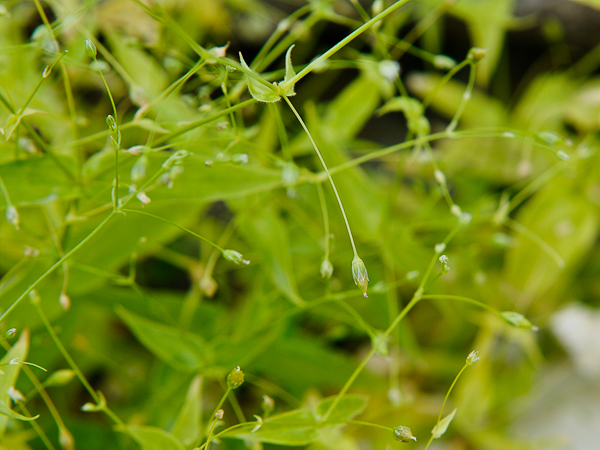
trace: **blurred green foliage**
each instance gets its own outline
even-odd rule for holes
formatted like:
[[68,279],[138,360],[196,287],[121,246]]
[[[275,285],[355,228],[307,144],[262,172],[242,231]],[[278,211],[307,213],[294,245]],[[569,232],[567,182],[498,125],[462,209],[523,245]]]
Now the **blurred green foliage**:
[[[177,2],[14,0],[0,3],[0,184],[6,220],[0,222],[0,324],[3,334],[16,327],[18,337],[5,339],[0,379],[0,449],[193,449],[217,436],[223,449],[291,447],[318,449],[396,448],[434,437],[454,449],[542,448],[551,436],[530,440],[514,435],[514,427],[529,410],[528,400],[548,371],[565,364],[565,356],[549,329],[554,312],[573,300],[598,307],[600,171],[598,151],[600,46],[565,57],[562,41],[541,56],[545,69],[530,69],[515,91],[507,66],[512,59],[506,43],[507,30],[534,25],[537,19],[513,17],[514,1],[420,0],[394,2],[181,0]],[[363,297],[352,278],[353,250],[338,203],[311,139],[327,164],[369,278],[368,298]],[[447,56],[453,36],[445,31],[449,23],[463,23],[468,36],[464,54]],[[336,44],[392,3],[400,7],[336,48]],[[465,371],[446,400],[446,394],[473,348],[482,359]],[[245,383],[233,392],[226,376],[238,365],[245,373]],[[311,133],[310,139],[285,101],[270,102],[286,94]],[[320,276],[324,257],[334,267],[331,278]]]

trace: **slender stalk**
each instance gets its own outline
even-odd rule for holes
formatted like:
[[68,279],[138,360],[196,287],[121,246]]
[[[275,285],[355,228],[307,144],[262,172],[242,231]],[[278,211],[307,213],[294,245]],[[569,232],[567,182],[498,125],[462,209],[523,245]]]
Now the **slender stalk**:
[[217,119],[256,103],[256,99],[251,99],[232,106],[210,116],[190,123],[158,138],[154,141],[154,145],[157,146],[169,141],[169,140],[186,132],[211,122]]
[[506,218],[503,223],[512,229],[533,242],[542,250],[561,268],[565,267],[565,262],[561,255],[549,244],[537,234],[518,222],[508,218]]
[[322,211],[324,223],[325,241],[325,255],[324,260],[329,260],[330,244],[330,226],[328,212],[323,190],[322,184],[317,182],[316,185],[319,199]]
[[312,136],[305,123],[289,99],[285,96],[282,96],[300,123],[307,135],[318,157],[331,184],[345,222],[355,258],[358,255],[348,220],[340,197],[334,182],[330,174],[326,164]]
[[87,236],[74,247],[66,253],[48,269],[21,294],[4,312],[0,317],[0,323],[2,323],[8,316],[29,293],[33,291],[36,287],[67,260],[72,255],[77,251],[95,235],[112,219],[116,212],[113,211]]
[[282,90],[285,91],[288,86],[292,86],[341,49],[357,37],[369,29],[376,23],[384,18],[395,10],[409,1],[410,0],[400,0],[395,3],[358,28],[327,51],[309,63],[307,66],[286,82],[282,83]]
[[477,63],[467,60],[470,65],[470,71],[468,83],[456,112],[451,122],[447,127],[447,131],[452,132],[456,129],[459,120],[463,113],[466,106],[472,95],[473,90],[475,82],[476,69]]
[[501,316],[500,312],[492,307],[482,302],[467,297],[455,295],[431,294],[422,295],[421,299],[442,299],[455,300],[474,305],[489,311],[499,316]]
[[[447,392],[445,397],[437,419],[436,426],[439,424],[442,419],[443,412],[448,399],[451,392],[460,377],[464,371],[469,365],[467,362],[461,369],[454,379],[450,387]],[[431,442],[435,439],[435,435],[432,433],[424,449],[425,450],[430,446]]]
[[155,219],[160,220],[180,229],[185,232],[190,234],[207,243],[214,247],[221,252],[226,251],[217,244],[202,236],[194,232],[187,228],[173,222],[165,218],[158,216],[154,214],[139,210],[121,208],[121,212],[129,212],[143,215],[155,218]]
[[42,308],[39,301],[32,301],[33,304],[36,309],[41,320],[50,335],[52,340],[83,385],[96,403],[100,403],[100,398],[95,390],[91,386],[62,343],[54,330]]

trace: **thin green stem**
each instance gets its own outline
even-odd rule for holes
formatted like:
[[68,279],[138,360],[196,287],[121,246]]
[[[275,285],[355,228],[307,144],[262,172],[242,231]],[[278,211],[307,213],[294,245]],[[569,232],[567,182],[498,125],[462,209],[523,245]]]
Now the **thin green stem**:
[[7,207],[12,205],[12,204],[8,191],[4,182],[3,181],[2,177],[0,177],[0,190],[5,200],[6,205]]
[[[425,287],[429,279],[440,254],[437,250],[433,256],[426,272],[413,296],[409,302],[381,335],[381,339],[387,338],[415,305],[422,299]],[[324,415],[322,420],[326,420],[335,408],[374,354],[376,353],[377,347],[372,347],[370,351],[361,362],[342,388]],[[453,238],[456,233],[464,224],[460,222],[449,233],[443,242],[446,244]]]
[[305,67],[288,81],[283,83],[281,87],[284,93],[289,86],[292,86],[319,66],[337,52],[357,37],[366,31],[379,21],[409,1],[410,0],[400,0],[395,3],[358,28],[327,51],[312,61]]
[[345,302],[340,302],[340,304],[355,320],[361,329],[368,335],[372,342],[376,339],[375,333],[373,331],[366,321],[362,317],[354,308]]
[[422,102],[423,109],[427,109],[427,108],[435,97],[441,88],[457,73],[470,63],[469,61],[465,59],[454,67],[441,78],[438,82],[434,88],[425,98]]
[[328,212],[323,190],[322,184],[317,182],[316,186],[321,207],[323,216],[325,237],[325,255],[324,260],[329,260],[330,244],[330,226]]
[[32,370],[28,367],[23,367],[23,370],[27,376],[34,386],[35,390],[39,394],[49,411],[52,417],[59,428],[60,429],[66,429],[64,422],[61,417],[59,412],[42,384],[35,375]]
[[456,129],[459,120],[468,102],[471,98],[474,87],[475,81],[476,69],[477,63],[467,60],[470,65],[470,71],[468,83],[456,112],[452,120],[448,126],[446,131],[452,132]]
[[536,233],[532,231],[520,223],[511,219],[507,218],[502,222],[507,226],[533,242],[542,250],[561,268],[565,267],[565,262],[561,255],[549,244]]
[[358,257],[358,255],[348,220],[340,197],[334,182],[330,174],[326,164],[312,136],[305,123],[287,96],[283,96],[284,101],[285,100],[306,133],[328,177],[334,192],[345,222],[347,230],[354,253],[354,257]]
[[[48,450],[56,450],[48,437],[45,433],[43,429],[38,425],[36,420],[28,422],[32,427],[42,442]],[[19,407],[24,414],[31,417],[31,413],[25,405],[24,403],[18,403]],[[3,441],[4,445],[6,443]]]
[[[442,419],[443,412],[448,399],[451,392],[460,377],[464,371],[469,365],[468,363],[464,365],[456,376],[447,392],[445,397],[437,419],[436,426],[439,424]],[[429,447],[436,435],[432,434],[429,439],[424,449],[425,450]],[[435,431],[435,426],[434,429]]]
[[187,228],[173,222],[165,218],[158,216],[154,214],[139,210],[121,208],[121,212],[129,212],[143,215],[151,217],[160,220],[180,229],[185,232],[190,234],[201,240],[214,247],[221,252],[224,252],[224,249],[217,244],[202,236],[194,232]]
[[110,221],[115,214],[114,210],[87,236],[74,247],[70,250],[49,268],[18,297],[4,312],[0,317],[0,323],[2,323],[8,316],[30,292],[31,292],[44,280],[67,260],[72,255],[77,251],[104,227],[104,225]]
[[41,306],[39,301],[32,301],[33,304],[46,329],[50,335],[52,340],[80,381],[96,403],[100,403],[100,398],[95,390],[94,390],[85,377],[58,337]]
[[474,305],[489,311],[501,317],[501,313],[494,308],[482,302],[475,300],[471,298],[462,296],[454,295],[432,294],[428,294],[426,295],[422,295],[421,299],[442,299],[455,300]]
[[211,122],[217,119],[256,103],[256,99],[251,99],[246,101],[242,102],[220,111],[208,117],[192,122],[158,138],[154,141],[154,145],[157,146],[167,142],[174,137],[178,136],[186,132]]

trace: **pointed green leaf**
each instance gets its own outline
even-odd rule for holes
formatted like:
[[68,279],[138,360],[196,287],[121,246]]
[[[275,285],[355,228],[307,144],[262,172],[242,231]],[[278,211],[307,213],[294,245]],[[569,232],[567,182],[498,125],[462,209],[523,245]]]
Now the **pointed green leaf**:
[[435,427],[433,428],[432,433],[433,437],[436,439],[442,436],[446,431],[453,419],[457,410],[456,407],[453,411],[437,423]]
[[0,361],[0,366],[4,373],[0,377],[0,436],[4,435],[9,416],[21,420],[32,420],[38,417],[29,418],[21,415],[13,411],[9,408],[10,402],[8,391],[10,387],[15,385],[17,379],[21,369],[21,364],[10,364],[10,361],[16,358],[20,361],[25,361],[27,357],[29,346],[29,332],[26,328],[21,334],[19,339],[5,355]]
[[[247,76],[248,88],[250,93],[253,98],[259,101],[264,102],[276,102],[280,100],[280,95],[276,91],[272,89],[248,75]],[[244,60],[242,55],[240,51],[239,55],[242,66],[249,71],[253,73],[249,67]]]
[[267,274],[271,276],[274,283],[288,298],[291,302],[297,305],[304,304],[297,289],[296,274],[293,267],[290,249],[289,233],[285,225],[273,208],[269,207],[260,211],[250,210],[239,216],[240,231],[253,245],[255,249],[260,251],[261,260],[258,262]]
[[185,447],[176,439],[170,434],[164,430],[159,428],[148,426],[142,426],[128,425],[127,428],[128,433],[133,436],[136,441],[140,444],[142,450],[185,450]]
[[259,442],[291,446],[300,446],[309,444],[315,440],[318,436],[317,425],[313,415],[308,411],[300,410],[297,410],[282,414],[277,415],[263,421],[262,426],[253,433],[254,425],[237,429],[222,435],[223,438],[233,438],[253,442]]
[[208,347],[206,343],[197,335],[170,327],[165,325],[136,315],[121,307],[117,307],[116,312],[131,330],[140,342],[160,359],[178,370],[191,372],[196,371],[206,363]]
[[185,445],[189,446],[196,442],[202,432],[201,424],[202,418],[202,376],[196,376],[192,381],[190,385],[183,405],[179,412],[177,419],[171,430],[171,434]]
[[513,326],[518,328],[529,329],[535,328],[532,324],[526,317],[521,314],[517,312],[511,311],[505,311],[501,313],[501,317],[508,323]]
[[[348,395],[343,397],[332,412],[327,419],[327,423],[343,423],[353,419],[353,418],[362,413],[367,403],[367,397],[359,395]],[[333,396],[322,400],[319,404],[316,410],[316,414],[318,419],[322,418],[336,398],[337,397]]]
[[39,414],[33,417],[30,417],[22,415],[10,409],[8,405],[1,400],[0,401],[0,414],[10,417],[14,419],[25,421],[29,421],[36,420],[39,416]]
[[294,70],[291,58],[291,52],[295,45],[291,45],[287,51],[285,61],[285,66],[286,70],[284,80],[280,85],[282,89],[282,94],[288,96],[295,96],[295,83],[290,85],[287,84],[296,74],[295,70]]
[[[286,59],[285,64],[286,70],[285,75],[284,82],[288,82],[292,77],[296,75],[296,73],[294,70],[291,58],[291,52],[295,45],[291,45],[287,51],[286,54]],[[292,92],[293,90],[293,85],[292,87]]]

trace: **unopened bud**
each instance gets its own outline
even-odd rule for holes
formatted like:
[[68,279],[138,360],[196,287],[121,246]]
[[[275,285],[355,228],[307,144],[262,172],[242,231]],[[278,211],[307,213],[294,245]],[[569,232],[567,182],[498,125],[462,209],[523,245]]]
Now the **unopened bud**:
[[49,386],[57,386],[64,385],[71,381],[76,375],[74,371],[70,369],[63,369],[57,371],[53,373],[48,377],[44,383],[44,386],[48,387]]
[[362,259],[356,255],[352,262],[352,272],[355,284],[357,285],[362,292],[365,298],[369,296],[367,294],[368,282],[369,280],[367,270],[364,263]]
[[97,53],[97,49],[95,45],[92,40],[86,38],[85,43],[85,48],[86,54],[90,57],[95,60],[96,58]]
[[17,230],[19,228],[20,220],[20,218],[17,209],[11,204],[9,204],[6,209],[5,215],[7,222],[14,226]]
[[114,133],[115,132],[117,128],[117,124],[115,119],[114,116],[110,115],[108,115],[106,119],[107,126],[109,127],[110,131]]
[[477,361],[481,359],[478,352],[476,351],[472,351],[468,356],[466,360],[466,362],[468,366],[475,364]]
[[521,314],[517,312],[511,311],[506,311],[501,313],[501,317],[509,324],[518,328],[527,329],[532,329],[536,332],[538,328],[531,323],[527,318]]
[[64,311],[68,311],[70,308],[71,302],[70,298],[66,293],[62,292],[59,298],[59,302],[61,306]]
[[407,443],[411,441],[417,441],[416,437],[412,435],[410,428],[404,426],[400,426],[394,429],[394,438],[399,441],[405,443]]
[[435,68],[439,70],[449,70],[455,67],[457,62],[453,59],[445,55],[436,55],[434,58],[433,63]]
[[450,269],[448,264],[449,260],[448,256],[444,255],[439,256],[439,260],[442,265],[442,271],[443,273],[447,273]]
[[266,415],[274,409],[274,401],[271,397],[267,395],[263,395],[263,401],[262,405],[264,412],[265,410],[265,415]]
[[324,259],[321,264],[320,271],[322,277],[327,279],[331,278],[334,269],[332,264],[328,259]]
[[231,371],[227,377],[227,384],[229,388],[234,389],[235,389],[242,385],[244,381],[244,374],[239,365],[236,368]]
[[247,265],[250,263],[248,260],[244,260],[242,254],[234,250],[228,249],[222,251],[222,253],[225,259],[229,261],[236,263],[234,264],[238,264],[242,263]]
[[474,48],[471,48],[468,54],[467,59],[472,60],[470,61],[476,62],[480,61],[485,55],[487,51],[486,49],[477,47],[472,47]]
[[218,420],[222,420],[224,416],[224,410],[222,409],[218,409],[215,413],[215,418]]

